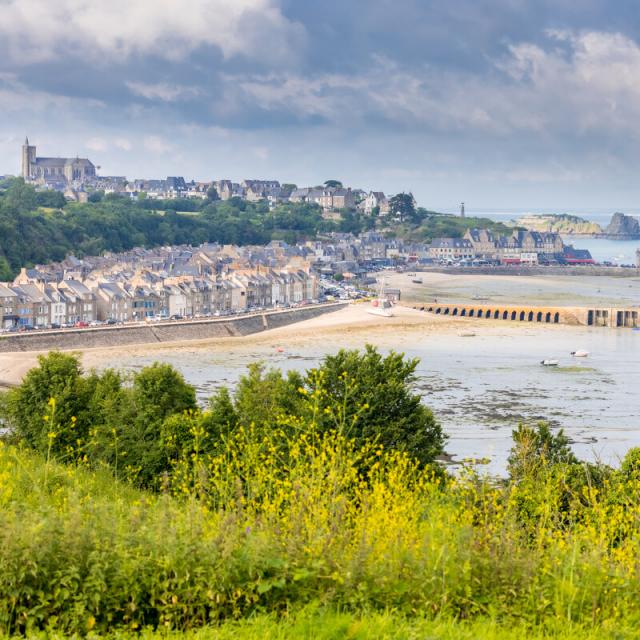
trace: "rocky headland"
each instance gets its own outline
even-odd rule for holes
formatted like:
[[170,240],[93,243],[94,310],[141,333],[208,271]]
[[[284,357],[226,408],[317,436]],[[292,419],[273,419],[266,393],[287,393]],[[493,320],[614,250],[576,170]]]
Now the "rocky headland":
[[530,215],[526,215],[515,220],[514,225],[538,232],[554,232],[563,235],[589,237],[616,240],[631,240],[640,239],[640,223],[637,218],[616,211],[607,227],[603,229],[600,225],[570,214]]
[[523,227],[529,230],[541,232],[553,232],[566,235],[579,236],[591,236],[595,237],[602,233],[602,228],[597,223],[593,223],[577,216],[566,214],[553,214],[551,215],[526,215],[519,218],[514,222],[516,226]]

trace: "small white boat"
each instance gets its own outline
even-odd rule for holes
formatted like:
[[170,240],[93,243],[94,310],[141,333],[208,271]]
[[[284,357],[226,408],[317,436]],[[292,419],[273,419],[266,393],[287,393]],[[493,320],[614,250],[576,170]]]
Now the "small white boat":
[[412,283],[417,284],[423,284],[423,282],[422,278],[414,278],[413,280],[412,278]]
[[475,337],[477,333],[473,332],[460,332],[458,335],[461,337]]
[[556,367],[559,365],[559,361],[556,359],[544,359],[539,363],[543,366],[550,367]]
[[371,306],[367,309],[367,313],[374,315],[385,317],[393,317],[392,305],[389,300],[383,299],[378,298],[373,300]]
[[589,356],[589,352],[585,350],[579,350],[571,352],[571,356],[578,358],[578,357],[583,358],[587,357]]
[[390,299],[384,294],[384,278],[379,283],[378,296],[372,300],[371,305],[366,311],[370,314],[385,317],[393,317],[394,314],[392,309],[393,305]]

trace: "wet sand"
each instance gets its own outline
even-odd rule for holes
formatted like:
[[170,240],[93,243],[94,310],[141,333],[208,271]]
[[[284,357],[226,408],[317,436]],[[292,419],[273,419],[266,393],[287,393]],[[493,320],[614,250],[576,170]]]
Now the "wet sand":
[[[474,324],[471,320],[435,317],[403,306],[396,306],[393,318],[384,318],[367,313],[367,303],[356,303],[337,311],[295,324],[242,337],[217,338],[206,340],[190,340],[167,343],[149,344],[93,349],[74,349],[70,352],[80,353],[84,369],[101,368],[107,363],[117,368],[119,357],[151,356],[161,359],[163,355],[200,350],[215,352],[229,352],[235,349],[268,344],[287,346],[325,343],[329,350],[332,345],[350,338],[365,339],[393,335],[402,335],[417,330],[421,333],[437,333],[453,327]],[[43,352],[0,353],[0,386],[9,386],[19,383],[27,371],[37,364],[37,357]],[[475,323],[487,327],[490,323],[484,321]]]
[[[355,303],[338,311],[292,325],[247,336],[93,349],[73,349],[81,354],[84,368],[117,366],[120,357],[153,355],[161,359],[163,354],[204,350],[220,353],[229,353],[235,349],[243,350],[254,345],[325,345],[328,352],[340,346],[365,344],[368,337],[372,340],[397,336],[450,334],[469,329],[479,334],[512,336],[526,333],[528,324],[510,323],[508,328],[499,321],[446,318],[423,313],[407,307],[396,306],[394,318],[383,318],[366,313],[367,303]],[[640,278],[553,276],[516,276],[418,272],[416,276],[385,271],[385,286],[401,288],[403,305],[431,302],[436,298],[441,302],[457,302],[490,301],[505,304],[524,304],[558,306],[600,305],[604,306],[637,305],[640,300]],[[0,387],[19,383],[26,372],[37,363],[38,352],[0,354]],[[422,279],[422,285],[411,281],[418,277]]]
[[[536,306],[601,306],[605,307],[637,305],[640,301],[640,277],[584,276],[526,276],[458,274],[453,271],[449,273],[417,272],[415,276],[404,273],[385,273],[385,282],[388,287],[401,288],[404,302],[433,302],[434,298],[441,302],[460,302],[489,301],[502,304],[524,304]],[[422,279],[422,285],[412,281],[418,278]]]

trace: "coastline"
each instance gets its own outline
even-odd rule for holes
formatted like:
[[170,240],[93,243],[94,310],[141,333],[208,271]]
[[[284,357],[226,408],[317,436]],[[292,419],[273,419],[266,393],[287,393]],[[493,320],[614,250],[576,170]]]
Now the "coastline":
[[[112,368],[131,373],[157,361],[169,363],[182,373],[204,401],[221,385],[233,386],[249,364],[257,361],[278,369],[303,371],[340,349],[362,349],[368,343],[385,352],[393,350],[419,360],[416,388],[442,423],[450,438],[447,451],[456,462],[470,458],[488,460],[485,471],[496,474],[503,473],[510,446],[512,429],[520,422],[547,420],[553,427],[563,427],[577,452],[588,460],[605,456],[612,464],[632,446],[639,446],[636,424],[637,400],[632,391],[640,374],[636,373],[637,335],[627,330],[565,325],[548,325],[430,314],[405,306],[395,306],[395,316],[387,319],[367,313],[368,303],[354,303],[335,312],[287,326],[245,336],[78,350],[84,370]],[[36,364],[38,352],[0,354],[0,380],[17,385],[27,370]],[[577,348],[591,352],[588,361],[575,362],[569,353]],[[561,364],[557,369],[540,368],[542,358],[558,358]]]
[[[161,356],[171,353],[198,351],[229,352],[254,346],[272,345],[283,348],[292,345],[308,344],[312,342],[334,342],[364,336],[374,338],[392,332],[398,335],[418,330],[422,333],[432,334],[459,326],[479,325],[488,326],[491,322],[474,322],[470,320],[438,317],[400,305],[394,308],[395,316],[382,320],[366,311],[367,303],[356,303],[327,314],[293,324],[243,336],[218,337],[200,340],[181,340],[170,342],[126,345],[126,356]],[[37,364],[37,357],[48,351],[0,353],[0,387],[9,387],[20,383],[27,371]],[[114,362],[123,351],[123,346],[64,349],[69,353],[77,353],[81,356],[83,367],[87,370]]]
[[[462,327],[482,334],[496,331],[523,336],[531,326],[526,323],[509,323],[509,330],[501,320],[458,318],[423,313],[410,307],[438,299],[439,302],[471,302],[484,297],[497,304],[524,304],[525,300],[532,304],[575,306],[590,304],[608,305],[615,300],[631,303],[640,280],[635,273],[632,278],[555,276],[462,273],[449,271],[445,272],[420,272],[424,284],[415,284],[407,273],[386,274],[388,286],[402,289],[401,305],[395,307],[395,316],[384,320],[366,313],[366,303],[356,303],[317,317],[245,335],[221,335],[209,337],[145,343],[117,344],[113,346],[76,346],[60,350],[81,354],[84,369],[107,366],[116,366],[121,356],[156,356],[160,359],[167,354],[208,351],[226,354],[267,345],[286,349],[288,345],[303,345],[314,343],[325,349],[352,343],[363,344],[369,339],[388,338],[390,334],[400,337],[411,335],[455,335]],[[51,350],[47,349],[0,353],[0,388],[19,384],[27,371],[37,364],[37,356]],[[565,325],[564,330],[572,331],[576,329]]]

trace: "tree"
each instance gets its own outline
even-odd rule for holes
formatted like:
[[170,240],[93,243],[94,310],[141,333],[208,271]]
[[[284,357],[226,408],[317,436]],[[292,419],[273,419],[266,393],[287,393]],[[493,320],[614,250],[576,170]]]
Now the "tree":
[[530,427],[521,423],[512,433],[514,443],[508,459],[508,470],[511,479],[516,481],[526,477],[533,478],[543,468],[558,464],[575,464],[579,462],[570,449],[569,442],[562,429],[554,434],[547,423],[542,422],[535,427]]
[[274,369],[266,370],[263,363],[255,363],[249,366],[248,374],[241,377],[236,388],[234,406],[240,423],[247,426],[252,423],[262,427],[275,424],[278,415],[292,415],[299,416],[301,412],[300,403],[300,397],[298,391],[302,384],[301,375],[295,372],[289,372],[285,377],[280,370]]
[[135,468],[136,481],[143,486],[153,487],[158,479],[158,475],[167,468],[168,456],[163,449],[162,432],[162,425],[169,416],[197,410],[195,388],[186,383],[182,375],[169,364],[155,363],[144,368],[134,376],[131,392],[132,410],[132,421],[123,427],[121,434],[122,448],[127,451],[128,459]]
[[341,188],[343,187],[343,183],[338,180],[332,179],[324,182],[324,186],[327,188]]
[[66,205],[67,201],[62,193],[58,191],[47,190],[45,191],[36,192],[36,204],[41,207],[62,209]]
[[372,345],[367,345],[363,353],[356,350],[341,350],[335,355],[325,357],[320,366],[307,372],[305,384],[309,397],[320,397],[320,406],[317,412],[320,427],[325,430],[337,429],[359,442],[376,440],[386,448],[405,451],[423,464],[431,463],[443,450],[445,436],[430,410],[421,401],[421,397],[412,391],[418,359],[405,359],[403,354],[392,352],[384,358]]
[[389,209],[391,215],[399,219],[400,222],[413,221],[416,215],[415,202],[414,198],[412,194],[403,192],[392,197],[389,202]]
[[14,178],[10,183],[3,198],[4,201],[8,207],[20,213],[24,213],[34,211],[37,206],[37,195],[34,187],[26,183],[23,178]]
[[230,393],[227,387],[222,386],[209,401],[208,411],[203,414],[203,426],[210,440],[214,442],[218,442],[225,436],[232,432],[239,424],[240,418],[236,410]]
[[210,202],[218,201],[220,199],[219,196],[218,192],[215,186],[213,185],[212,185],[208,188],[207,193],[207,200]]
[[0,256],[0,282],[5,282],[13,280],[14,275],[12,270],[7,260],[4,256]]
[[92,421],[89,407],[93,387],[82,376],[82,370],[77,356],[53,351],[46,356],[38,356],[38,366],[28,372],[19,386],[8,393],[5,406],[6,420],[12,433],[29,446],[45,455],[62,456],[70,455],[70,450],[86,443]]

